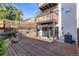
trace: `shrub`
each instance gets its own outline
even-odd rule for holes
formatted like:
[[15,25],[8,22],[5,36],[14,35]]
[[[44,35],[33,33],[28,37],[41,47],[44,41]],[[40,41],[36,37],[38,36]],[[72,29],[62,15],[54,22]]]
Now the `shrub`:
[[6,47],[6,42],[4,37],[2,36],[0,36],[0,55],[3,55],[5,53]]

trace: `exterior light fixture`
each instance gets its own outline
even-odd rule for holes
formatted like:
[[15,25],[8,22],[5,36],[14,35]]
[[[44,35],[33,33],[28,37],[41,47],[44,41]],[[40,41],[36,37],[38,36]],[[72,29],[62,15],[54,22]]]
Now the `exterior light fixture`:
[[69,7],[67,10],[66,8],[66,13],[69,13],[70,11]]

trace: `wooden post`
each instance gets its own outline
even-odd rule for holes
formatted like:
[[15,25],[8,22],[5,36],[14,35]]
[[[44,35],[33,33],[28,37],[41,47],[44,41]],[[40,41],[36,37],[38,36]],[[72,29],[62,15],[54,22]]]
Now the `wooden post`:
[[36,36],[38,36],[38,24],[36,24]]
[[3,27],[5,33],[5,20],[3,20]]
[[55,22],[53,22],[53,39],[55,39]]
[[19,30],[20,28],[20,20],[19,22]]

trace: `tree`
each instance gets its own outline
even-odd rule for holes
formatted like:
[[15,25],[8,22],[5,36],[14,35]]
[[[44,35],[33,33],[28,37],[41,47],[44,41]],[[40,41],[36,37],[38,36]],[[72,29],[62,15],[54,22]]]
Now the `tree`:
[[22,20],[22,17],[21,16],[23,15],[22,11],[17,9],[15,12],[16,12],[16,18],[15,18],[18,22],[18,20]]
[[16,7],[16,6],[9,4],[5,4],[1,3],[0,6],[0,19],[4,19],[15,20],[19,21],[22,20],[22,16],[23,14],[21,10],[17,8]]

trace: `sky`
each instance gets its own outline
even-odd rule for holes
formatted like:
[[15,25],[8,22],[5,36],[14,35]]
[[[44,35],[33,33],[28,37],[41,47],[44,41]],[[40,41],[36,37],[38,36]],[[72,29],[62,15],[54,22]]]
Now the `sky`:
[[38,3],[15,3],[14,5],[18,8],[22,10],[23,12],[23,20],[27,20],[26,19],[34,17],[36,14],[36,10],[37,10],[39,6],[38,7]]

